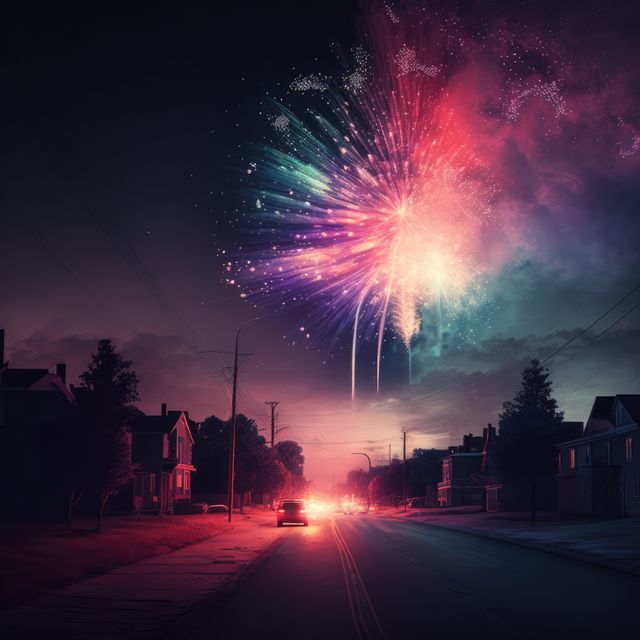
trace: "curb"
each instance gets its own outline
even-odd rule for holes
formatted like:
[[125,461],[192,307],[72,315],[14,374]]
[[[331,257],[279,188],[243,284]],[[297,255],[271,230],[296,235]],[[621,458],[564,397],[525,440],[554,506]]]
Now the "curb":
[[213,612],[221,608],[233,594],[237,588],[267,562],[274,555],[278,548],[284,541],[286,530],[283,530],[278,536],[258,552],[256,556],[234,574],[217,589],[195,603],[186,611],[174,620],[162,637],[173,640],[189,640],[195,630],[199,627],[203,620],[211,616]]
[[[517,539],[507,536],[472,528],[463,528],[435,523],[421,522],[414,519],[404,518],[402,520],[413,524],[454,531],[493,540],[507,543],[521,547],[549,553],[571,559],[577,561],[625,573],[636,577],[640,577],[640,565],[634,567],[614,560],[609,560],[565,549],[555,546]],[[390,517],[399,521],[398,518]]]

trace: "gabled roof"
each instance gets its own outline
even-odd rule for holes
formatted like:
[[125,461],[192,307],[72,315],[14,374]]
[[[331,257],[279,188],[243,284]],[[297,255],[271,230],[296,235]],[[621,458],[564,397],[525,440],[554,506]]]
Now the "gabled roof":
[[640,424],[640,394],[624,394],[615,396],[620,402],[633,421]]
[[180,420],[184,416],[185,421],[190,438],[193,442],[193,436],[189,424],[190,420],[186,417],[186,412],[180,411],[170,411],[165,415],[161,415],[151,416],[142,414],[133,421],[132,430],[135,433],[163,433],[170,434],[175,428]]
[[29,391],[42,391],[57,392],[63,395],[72,403],[75,399],[73,394],[58,375],[49,373],[45,375],[29,387]]
[[640,394],[622,394],[614,396],[596,396],[592,409],[584,431],[585,436],[615,428],[616,423],[612,416],[616,402],[620,403],[633,422],[640,423]]
[[602,420],[608,420],[610,416],[616,396],[596,396],[589,418],[592,418]]

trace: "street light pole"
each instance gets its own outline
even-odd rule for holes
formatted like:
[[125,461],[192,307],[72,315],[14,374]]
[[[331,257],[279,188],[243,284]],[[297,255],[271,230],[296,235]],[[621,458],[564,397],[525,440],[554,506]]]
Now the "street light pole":
[[[368,454],[361,452],[353,452],[352,455],[361,455],[366,457],[368,461],[368,478],[370,477],[372,465],[371,464],[371,460]],[[368,486],[368,482],[367,485],[367,511],[369,511],[370,505],[369,493]]]
[[406,432],[403,432],[403,511],[406,512],[407,510],[407,471],[406,448]]

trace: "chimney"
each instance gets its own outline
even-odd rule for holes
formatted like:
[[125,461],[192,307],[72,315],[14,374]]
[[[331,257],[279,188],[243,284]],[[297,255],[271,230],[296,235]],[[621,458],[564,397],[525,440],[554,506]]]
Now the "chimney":
[[60,363],[56,364],[56,375],[61,378],[62,382],[66,384],[66,364],[64,363]]
[[167,413],[167,405],[166,403],[162,403],[161,406],[161,415],[162,417],[166,417]]
[[5,333],[4,329],[0,329],[0,369],[2,369],[4,365],[4,341]]

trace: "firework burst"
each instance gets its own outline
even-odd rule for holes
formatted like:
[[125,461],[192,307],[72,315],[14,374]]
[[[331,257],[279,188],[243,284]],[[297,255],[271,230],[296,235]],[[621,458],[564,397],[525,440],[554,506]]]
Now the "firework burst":
[[[474,152],[473,136],[448,99],[459,42],[455,32],[412,24],[407,29],[381,12],[370,19],[369,53],[359,52],[355,71],[349,68],[334,81],[322,75],[321,98],[316,108],[306,108],[303,118],[281,104],[273,104],[277,122],[286,122],[287,138],[258,149],[252,196],[261,205],[256,209],[257,229],[241,256],[225,264],[230,284],[242,283],[244,295],[273,298],[282,306],[302,301],[314,303],[316,326],[331,324],[337,332],[352,331],[352,395],[356,387],[356,353],[359,341],[377,337],[376,385],[379,391],[382,350],[387,319],[408,350],[410,362],[412,338],[419,332],[422,308],[457,310],[468,304],[469,294],[490,268],[486,248],[496,227],[490,204],[496,187]],[[306,81],[296,80],[290,89],[301,92],[320,87]]]

